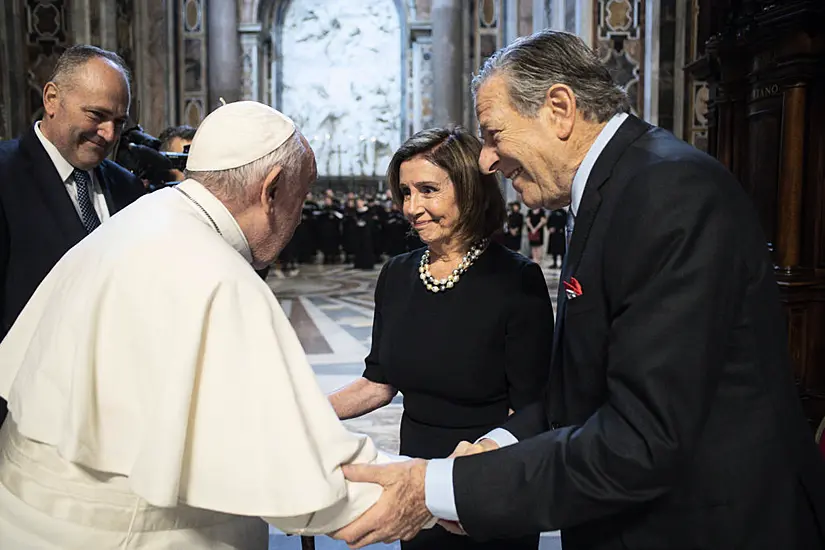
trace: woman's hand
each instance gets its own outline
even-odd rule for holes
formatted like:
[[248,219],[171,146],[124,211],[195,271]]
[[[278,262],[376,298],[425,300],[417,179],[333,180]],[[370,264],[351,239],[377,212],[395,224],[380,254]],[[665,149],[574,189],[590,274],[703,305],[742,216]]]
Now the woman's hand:
[[468,456],[498,449],[499,447],[497,443],[490,439],[483,439],[475,444],[464,441],[460,442],[452,453],[448,458],[455,458],[463,456]]

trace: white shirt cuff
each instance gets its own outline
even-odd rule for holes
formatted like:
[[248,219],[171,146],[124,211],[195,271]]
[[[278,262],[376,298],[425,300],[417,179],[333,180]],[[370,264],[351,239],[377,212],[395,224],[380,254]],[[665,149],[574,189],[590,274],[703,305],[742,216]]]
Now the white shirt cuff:
[[518,439],[510,432],[503,428],[496,428],[474,442],[477,443],[483,439],[489,439],[498,444],[499,448],[503,448],[518,443]]
[[453,483],[453,459],[433,459],[428,461],[425,477],[425,504],[432,515],[441,519],[453,521],[458,521],[458,516],[456,508]]

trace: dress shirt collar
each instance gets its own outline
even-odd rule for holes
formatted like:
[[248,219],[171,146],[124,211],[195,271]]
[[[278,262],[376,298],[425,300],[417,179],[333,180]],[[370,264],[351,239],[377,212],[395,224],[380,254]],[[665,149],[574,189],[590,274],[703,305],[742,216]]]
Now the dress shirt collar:
[[182,191],[189,201],[193,202],[192,206],[197,213],[208,223],[215,226],[223,239],[242,255],[247,262],[252,263],[252,256],[248,241],[234,217],[221,201],[201,184],[194,179],[187,179],[176,186],[178,192]]
[[615,134],[621,125],[628,117],[628,113],[618,113],[611,118],[601,131],[594,142],[591,146],[581,164],[577,170],[573,180],[571,194],[572,195],[570,208],[574,217],[577,215],[587,181],[594,166],[598,158],[606,146]]
[[64,183],[71,177],[75,167],[70,164],[61,154],[55,146],[45,137],[40,128],[40,121],[37,121],[34,126],[35,133],[54,165],[61,179]]

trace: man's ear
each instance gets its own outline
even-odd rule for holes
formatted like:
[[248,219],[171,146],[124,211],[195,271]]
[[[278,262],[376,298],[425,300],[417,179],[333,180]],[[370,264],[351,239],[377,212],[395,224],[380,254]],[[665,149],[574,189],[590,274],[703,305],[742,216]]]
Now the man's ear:
[[57,86],[55,83],[50,81],[44,86],[43,95],[44,118],[54,116],[59,102],[59,94]]
[[540,112],[554,124],[559,139],[564,140],[568,139],[572,132],[577,112],[577,107],[575,94],[569,86],[562,84],[555,84],[546,91],[545,102]]
[[267,175],[262,186],[260,199],[262,204],[267,210],[271,210],[274,205],[274,197],[280,180],[283,173],[282,166],[275,166]]

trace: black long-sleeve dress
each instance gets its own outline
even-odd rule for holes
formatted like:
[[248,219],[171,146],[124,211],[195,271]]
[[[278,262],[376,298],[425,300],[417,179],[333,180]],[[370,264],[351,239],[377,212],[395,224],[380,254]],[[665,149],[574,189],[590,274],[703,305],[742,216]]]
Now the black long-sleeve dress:
[[[397,388],[404,396],[404,413],[401,423],[401,455],[423,458],[447,457],[461,440],[473,441],[504,422],[510,409],[518,410],[541,397],[549,374],[553,327],[552,305],[541,269],[530,260],[493,242],[460,279],[454,288],[435,294],[426,289],[419,277],[419,263],[424,249],[396,256],[386,263],[378,279],[371,351],[366,360],[365,378]],[[402,544],[403,549],[452,550],[469,549],[536,550],[539,536],[479,543],[466,538],[455,536],[437,526]]]

